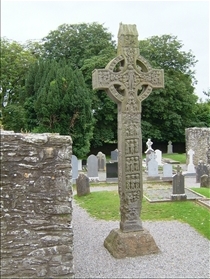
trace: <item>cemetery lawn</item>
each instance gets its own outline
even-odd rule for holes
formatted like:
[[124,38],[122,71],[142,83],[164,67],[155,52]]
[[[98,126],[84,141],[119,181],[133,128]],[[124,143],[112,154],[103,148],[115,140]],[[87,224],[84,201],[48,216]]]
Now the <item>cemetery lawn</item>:
[[161,156],[164,158],[167,158],[175,161],[179,161],[181,165],[182,164],[186,164],[186,155],[185,153],[181,153],[180,154],[178,153],[169,154],[165,153]]
[[191,188],[193,191],[198,193],[208,198],[210,198],[210,188],[205,188],[201,187],[203,188]]
[[[176,220],[187,223],[194,228],[201,234],[210,240],[210,211],[206,208],[192,201],[172,202],[149,203],[144,197],[143,199],[141,218],[144,221],[148,220],[155,221],[161,220],[163,221]],[[99,192],[93,192],[88,195],[79,197],[75,194],[74,198],[79,205],[83,208],[93,217],[97,219],[108,220],[120,221],[119,202],[119,196],[117,191],[101,191]]]

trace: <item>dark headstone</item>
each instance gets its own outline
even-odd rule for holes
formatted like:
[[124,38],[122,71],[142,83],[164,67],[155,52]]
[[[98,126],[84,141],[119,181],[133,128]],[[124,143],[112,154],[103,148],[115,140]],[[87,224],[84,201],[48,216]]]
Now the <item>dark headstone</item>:
[[201,187],[203,187],[210,188],[210,180],[208,175],[207,174],[203,174],[205,175],[202,175],[200,181],[201,179],[200,186]]
[[83,196],[88,194],[90,193],[89,178],[84,174],[82,173],[81,172],[76,180],[76,185],[77,195],[79,196]]
[[205,165],[203,161],[199,161],[198,166],[196,168],[196,183],[200,183],[201,181],[201,176],[205,174],[209,175],[208,174],[208,169],[206,163]]
[[111,163],[107,163],[106,166],[106,179],[108,182],[111,181],[117,181],[118,179],[118,162],[113,162]]
[[181,170],[180,166],[178,164],[177,168],[177,172],[174,176],[173,174],[173,179],[172,184],[173,186],[171,198],[173,200],[186,200],[187,197],[185,193],[184,177]]

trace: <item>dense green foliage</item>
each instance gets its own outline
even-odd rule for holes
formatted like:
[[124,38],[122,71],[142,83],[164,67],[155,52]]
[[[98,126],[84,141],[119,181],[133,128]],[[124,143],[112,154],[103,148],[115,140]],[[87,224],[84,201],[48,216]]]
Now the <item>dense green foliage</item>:
[[193,93],[194,89],[193,85],[194,79],[194,73],[190,70],[196,63],[195,57],[193,56],[191,52],[182,52],[182,43],[178,41],[176,37],[169,35],[164,35],[160,37],[155,36],[140,42],[140,52],[143,57],[147,59],[154,68],[160,68],[164,69],[165,89],[154,90],[146,100],[142,104],[142,132],[144,140],[152,137],[154,141],[167,141],[167,139],[171,139],[173,141],[183,142],[185,139],[184,131],[186,127],[190,127],[192,123],[192,117],[196,106],[197,96]]
[[[74,141],[74,151],[79,157],[88,152],[90,145],[95,147],[100,146],[107,142],[117,142],[117,105],[108,97],[103,90],[92,90],[92,71],[97,68],[105,68],[109,61],[117,56],[116,45],[112,39],[112,35],[103,25],[95,23],[83,24],[63,24],[50,33],[39,42],[27,42],[25,46],[13,41],[1,38],[1,88],[2,120],[4,128],[18,132],[22,130],[33,132],[58,132],[62,134],[70,134]],[[185,142],[185,128],[194,126],[201,127],[210,127],[210,111],[209,92],[204,94],[209,98],[204,101],[197,102],[197,96],[193,93],[195,81],[193,69],[197,62],[191,51],[187,52],[182,51],[183,44],[174,35],[164,35],[160,37],[155,36],[140,42],[140,54],[149,61],[153,68],[164,68],[165,84],[165,89],[153,90],[150,96],[142,102],[142,128],[143,142],[152,137],[152,141],[162,141]]]
[[1,44],[1,79],[0,83],[1,103],[1,112],[4,116],[3,120],[4,128],[10,130],[19,131],[24,128],[25,118],[25,112],[19,102],[19,95],[24,91],[25,81],[25,76],[30,67],[31,63],[35,62],[35,58],[27,48],[15,41],[11,41],[5,38],[1,38],[0,42]]
[[[62,135],[71,135],[73,140],[73,153],[80,158],[84,156],[89,152],[90,144],[90,140],[92,137],[92,129],[93,121],[91,107],[91,102],[90,93],[84,81],[83,75],[80,70],[75,70],[73,71],[70,65],[64,61],[57,62],[54,60],[40,60],[32,66],[27,77],[25,95],[20,99],[25,99],[24,106],[27,113],[27,128],[32,131],[37,132],[56,132]],[[32,121],[34,119],[37,121]]]

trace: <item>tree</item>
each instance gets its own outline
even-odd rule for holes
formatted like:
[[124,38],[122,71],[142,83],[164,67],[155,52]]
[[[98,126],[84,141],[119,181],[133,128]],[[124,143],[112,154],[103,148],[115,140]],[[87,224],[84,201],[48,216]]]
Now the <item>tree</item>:
[[111,46],[103,50],[96,56],[94,56],[89,59],[84,60],[84,63],[81,69],[85,78],[86,83],[92,92],[92,106],[94,113],[94,117],[95,121],[93,133],[94,133],[94,137],[91,141],[91,146],[95,147],[100,146],[107,142],[117,141],[117,106],[107,95],[104,91],[100,90],[92,90],[92,73],[94,69],[104,68],[112,58],[116,57],[116,50]]
[[194,93],[194,85],[196,82],[192,69],[196,63],[195,56],[190,52],[192,51],[186,52],[182,51],[183,44],[177,40],[177,37],[169,35],[164,35],[160,37],[155,36],[140,42],[140,52],[143,57],[147,59],[154,68],[160,68],[164,69],[165,89],[154,90],[147,99],[142,102],[142,132],[144,142],[148,138],[152,138],[157,141],[166,141],[170,140],[178,142],[181,142],[185,140],[185,128],[191,126],[192,122],[192,117],[198,97]]
[[104,68],[110,60],[110,59],[115,57],[116,53],[115,43],[112,39],[112,34],[107,31],[108,30],[101,25],[96,23],[88,24],[83,23],[81,24],[76,24],[72,25],[64,24],[58,27],[58,29],[50,32],[43,40],[44,56],[49,57],[58,61],[63,58],[69,61],[74,69],[80,68],[83,74],[86,83],[91,93],[93,115],[95,123],[93,131],[94,135],[90,145],[97,146],[101,146],[104,142],[116,140],[117,136],[117,114],[116,105],[106,96],[105,92],[92,90],[92,72],[95,68],[100,67]]
[[43,40],[43,46],[45,53],[45,57],[56,59],[58,61],[61,59],[65,59],[69,61],[73,68],[81,68],[83,65],[85,59],[88,59],[99,54],[102,50],[107,48],[114,44],[114,41],[112,41],[112,36],[103,25],[95,23],[87,24],[83,23],[81,24],[64,24],[59,26],[57,30],[51,31]]
[[[1,91],[1,101],[3,118],[2,121],[5,128],[10,129],[19,130],[21,125],[24,123],[23,118],[24,113],[23,112],[19,102],[19,98],[22,91],[23,93],[25,82],[25,76],[31,64],[35,61],[35,57],[22,45],[15,41],[11,41],[5,38],[1,38],[0,43],[1,41],[1,85],[0,83]],[[14,123],[9,124],[10,120],[13,121],[16,117],[16,122],[20,121],[18,122],[15,128]],[[20,116],[18,112],[22,111]],[[13,119],[12,114],[15,114]],[[5,110],[4,107],[8,107]],[[21,118],[22,120],[18,119]]]
[[57,62],[54,60],[39,60],[29,72],[26,84],[26,101],[24,104],[24,108],[26,109],[28,122],[28,127],[32,128],[33,126],[32,132],[54,132],[59,133],[62,135],[71,135],[73,142],[73,153],[80,158],[84,156],[89,152],[90,144],[90,140],[92,137],[93,119],[92,114],[90,93],[85,84],[84,79],[80,70],[73,71],[70,65],[64,61]]

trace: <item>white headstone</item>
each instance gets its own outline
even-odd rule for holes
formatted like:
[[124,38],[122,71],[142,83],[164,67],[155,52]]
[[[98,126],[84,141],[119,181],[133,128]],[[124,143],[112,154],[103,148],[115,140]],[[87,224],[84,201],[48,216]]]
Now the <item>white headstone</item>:
[[158,149],[155,150],[156,157],[156,161],[157,161],[159,166],[162,166],[162,151]]
[[78,176],[78,160],[76,156],[74,155],[72,155],[72,176],[73,182],[75,182]]
[[163,167],[163,175],[162,179],[165,180],[172,180],[173,173],[172,170],[172,165],[170,164],[164,164]]
[[195,167],[193,163],[193,158],[194,152],[191,148],[187,153],[189,156],[189,163],[187,167],[187,173],[196,173]]
[[159,177],[158,174],[158,164],[156,160],[156,156],[154,152],[153,152],[149,155],[150,159],[148,162],[148,177],[153,178],[151,177],[155,178]]
[[87,176],[88,176],[90,180],[99,180],[98,173],[98,158],[94,155],[90,155],[87,159]]

